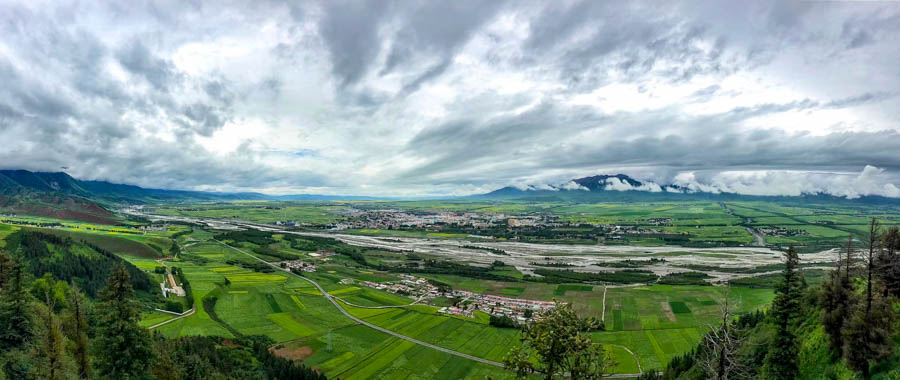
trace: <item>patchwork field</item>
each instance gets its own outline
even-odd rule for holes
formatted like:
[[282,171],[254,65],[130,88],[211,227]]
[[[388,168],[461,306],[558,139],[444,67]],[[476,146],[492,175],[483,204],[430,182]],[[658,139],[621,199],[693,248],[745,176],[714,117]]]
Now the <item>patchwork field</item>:
[[[655,285],[654,286],[609,288],[607,292],[605,323],[608,331],[594,333],[595,338],[600,342],[625,346],[632,350],[640,358],[643,369],[662,368],[670,359],[693,349],[710,326],[715,325],[721,317],[720,304],[724,299],[726,288],[705,286],[677,286]],[[772,301],[773,293],[769,290],[732,287],[729,291],[729,302],[737,313],[750,312],[764,307]]]
[[[280,273],[260,273],[222,262],[244,262],[250,258],[232,250],[218,250],[211,244],[203,243],[187,248],[186,253],[206,258],[211,261],[201,265],[189,262],[168,262],[182,270],[192,289],[196,314],[159,327],[158,331],[169,337],[191,335],[214,335],[225,336],[261,334],[286,344],[282,349],[290,351],[295,346],[307,364],[321,368],[328,376],[344,378],[394,378],[399,373],[421,378],[508,378],[509,374],[501,369],[476,363],[409,343],[358,325],[341,314],[307,281]],[[340,285],[325,277],[324,281],[342,297],[355,304],[366,305],[407,304],[409,299],[371,289]],[[148,313],[141,324],[147,326],[165,320],[162,313]],[[479,327],[478,332],[490,328],[483,318],[470,325]],[[453,319],[450,326],[465,327],[467,322]],[[428,365],[412,364],[420,360],[428,360]],[[145,264],[140,258],[128,257],[138,263]],[[372,273],[357,273],[362,276],[372,276]],[[431,315],[440,322],[445,318]],[[376,311],[402,311],[388,309]]]

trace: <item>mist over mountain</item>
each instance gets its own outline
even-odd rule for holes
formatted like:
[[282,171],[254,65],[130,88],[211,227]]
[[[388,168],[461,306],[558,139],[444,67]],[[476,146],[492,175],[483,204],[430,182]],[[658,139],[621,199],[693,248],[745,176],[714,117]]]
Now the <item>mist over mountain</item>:
[[679,177],[673,183],[658,183],[646,180],[642,181],[623,174],[598,175],[574,179],[560,184],[548,184],[513,186],[508,186],[487,193],[471,196],[475,198],[491,199],[558,200],[580,202],[615,201],[735,200],[773,200],[847,201],[867,203],[873,202],[900,203],[900,198],[879,195],[837,194],[820,191],[801,192],[797,195],[738,193],[726,187],[688,182]]

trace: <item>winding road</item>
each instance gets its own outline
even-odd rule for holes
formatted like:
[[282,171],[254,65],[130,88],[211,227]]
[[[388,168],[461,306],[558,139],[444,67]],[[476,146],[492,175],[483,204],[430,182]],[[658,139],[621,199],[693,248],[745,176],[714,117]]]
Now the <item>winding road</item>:
[[[336,308],[345,316],[357,323],[400,339],[419,345],[452,355],[484,364],[502,368],[506,368],[503,363],[490,360],[456,351],[418,340],[398,333],[373,324],[352,315],[335,299],[336,297],[329,294],[315,281],[306,277],[298,275],[266,261],[238,248],[229,245],[221,241],[212,239],[222,245],[254,259],[280,271],[302,279],[310,283]],[[621,379],[628,378],[635,378],[641,375],[643,371],[641,367],[640,361],[634,352],[624,346],[609,344],[612,346],[620,347],[627,351],[634,359],[637,364],[639,373],[625,374],[612,374],[605,377],[607,378]],[[161,326],[179,319],[195,314],[196,308],[193,308],[183,315],[154,325],[149,327],[151,329]],[[309,235],[313,236],[320,235],[314,233],[308,234],[281,230],[280,232],[291,233],[299,235]],[[274,230],[271,226],[260,226],[247,226],[252,228],[267,227]],[[359,242],[354,242],[358,245],[366,246]],[[346,302],[339,299],[342,302]]]
[[306,280],[316,287],[323,296],[328,300],[344,315],[357,323],[401,339],[426,347],[431,348],[449,354],[464,358],[485,364],[505,368],[504,364],[486,359],[463,353],[438,346],[409,337],[367,322],[350,314],[335,300],[335,297],[326,292],[318,283],[313,280],[285,270],[274,264],[268,262],[238,248],[229,245],[215,239],[218,243],[237,251],[274,268],[280,271],[286,272],[296,277]]

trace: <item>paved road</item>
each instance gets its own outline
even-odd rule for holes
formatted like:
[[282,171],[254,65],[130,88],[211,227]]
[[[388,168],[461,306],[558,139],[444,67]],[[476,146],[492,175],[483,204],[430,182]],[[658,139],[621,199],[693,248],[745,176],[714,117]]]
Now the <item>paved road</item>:
[[[398,338],[423,346],[453,355],[486,364],[503,368],[506,367],[501,363],[497,362],[452,350],[421,341],[395,332],[367,322],[350,314],[329,294],[316,282],[311,279],[301,276],[289,271],[285,271],[290,274],[305,280],[314,285],[324,296],[328,300],[343,314],[355,322]],[[216,240],[219,243],[246,255],[279,270],[284,271],[284,270],[276,265],[268,262],[237,248]]]
[[187,317],[194,314],[196,309],[193,307],[187,312],[177,317],[158,323],[148,327],[148,329],[153,329],[174,321],[183,318]]

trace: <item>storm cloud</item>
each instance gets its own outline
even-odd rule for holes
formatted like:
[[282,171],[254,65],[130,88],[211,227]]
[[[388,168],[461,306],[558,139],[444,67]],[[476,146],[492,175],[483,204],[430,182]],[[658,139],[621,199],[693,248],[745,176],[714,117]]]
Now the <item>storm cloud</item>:
[[[274,1],[178,2],[0,2],[0,167],[58,172],[63,166],[75,177],[180,189],[376,195],[462,195],[512,185],[527,188],[577,189],[569,180],[590,175],[624,173],[649,182],[748,194],[787,195],[822,192],[851,198],[869,194],[899,197],[900,165],[900,4],[889,2],[670,2],[524,1],[315,1],[287,4]],[[610,183],[610,189],[628,191],[622,183]]]

